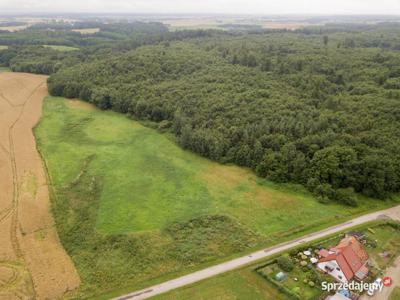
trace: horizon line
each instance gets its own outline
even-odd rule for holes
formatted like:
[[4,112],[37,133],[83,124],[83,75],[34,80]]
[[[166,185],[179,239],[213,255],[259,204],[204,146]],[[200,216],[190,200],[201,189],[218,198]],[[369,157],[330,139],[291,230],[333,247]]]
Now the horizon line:
[[69,15],[77,15],[122,16],[242,16],[275,17],[295,16],[300,17],[400,17],[400,13],[385,14],[383,13],[322,13],[267,13],[231,13],[227,12],[223,13],[207,12],[181,12],[177,13],[147,12],[109,12],[100,11],[96,12],[82,12],[66,11],[62,12],[58,11],[50,11],[46,12],[42,11],[32,12],[20,12],[12,11],[6,12],[2,11],[0,16],[34,16]]

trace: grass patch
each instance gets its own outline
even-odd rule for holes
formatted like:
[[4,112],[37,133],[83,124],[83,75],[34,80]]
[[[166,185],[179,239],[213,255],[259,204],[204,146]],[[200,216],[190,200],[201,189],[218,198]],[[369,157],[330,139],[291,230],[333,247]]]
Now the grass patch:
[[3,72],[10,72],[11,70],[7,67],[0,67],[0,73]]
[[390,295],[389,300],[396,300],[400,299],[400,287],[395,287],[395,288]]
[[368,253],[370,257],[370,260],[377,269],[383,272],[386,268],[390,266],[394,259],[400,255],[400,226],[396,227],[386,226],[374,226],[372,231],[364,230],[364,233],[370,245],[367,249]]
[[78,48],[74,47],[59,45],[43,45],[44,47],[53,49],[59,51],[66,52],[79,50]]
[[8,46],[4,45],[0,45],[0,51],[3,50],[8,49]]
[[171,291],[171,292],[154,297],[153,299],[166,300],[183,300],[190,299],[194,300],[213,299],[222,299],[226,300],[243,299],[250,299],[259,300],[263,299],[274,300],[286,300],[287,298],[270,284],[265,282],[266,281],[255,273],[245,269],[232,273],[228,273],[203,281],[196,285],[196,290],[191,286],[180,288],[182,289]]
[[44,105],[43,117],[35,132],[40,152],[44,158],[52,184],[52,207],[61,241],[75,263],[82,279],[81,289],[73,296],[79,298],[129,286],[132,290],[144,286],[155,280],[161,280],[262,246],[277,243],[289,238],[336,223],[357,214],[386,207],[393,204],[366,198],[359,198],[360,206],[354,209],[336,204],[321,204],[301,187],[289,185],[277,185],[257,177],[248,170],[233,166],[223,166],[183,150],[172,142],[168,137],[114,112],[101,111],[79,101],[69,101],[62,98],[47,98]]

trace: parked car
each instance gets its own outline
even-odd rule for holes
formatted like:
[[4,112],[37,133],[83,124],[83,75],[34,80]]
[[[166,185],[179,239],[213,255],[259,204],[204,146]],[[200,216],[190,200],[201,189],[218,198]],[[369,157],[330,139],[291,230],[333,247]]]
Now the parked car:
[[378,289],[379,289],[381,284],[382,284],[382,280],[381,278],[377,278],[373,283],[367,292],[367,293],[369,296],[373,296]]

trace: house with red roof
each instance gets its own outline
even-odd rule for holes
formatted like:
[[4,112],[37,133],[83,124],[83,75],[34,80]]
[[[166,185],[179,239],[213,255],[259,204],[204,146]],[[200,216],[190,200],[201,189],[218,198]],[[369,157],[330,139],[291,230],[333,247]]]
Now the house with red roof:
[[368,274],[368,266],[367,268],[368,255],[363,246],[354,236],[347,236],[336,246],[331,248],[328,250],[324,249],[320,250],[318,254],[320,258],[316,267],[321,271],[330,275],[340,282],[345,283],[354,279],[360,281],[362,281]]

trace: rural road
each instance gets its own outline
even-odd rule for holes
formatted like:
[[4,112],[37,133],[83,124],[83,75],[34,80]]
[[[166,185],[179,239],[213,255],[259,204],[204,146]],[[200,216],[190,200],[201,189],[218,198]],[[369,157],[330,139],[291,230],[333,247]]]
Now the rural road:
[[191,284],[246,265],[267,257],[311,241],[336,233],[354,226],[378,219],[385,218],[391,218],[400,221],[400,205],[386,210],[379,211],[361,216],[341,224],[313,233],[304,236],[297,239],[276,245],[250,254],[245,256],[222,263],[175,279],[140,290],[112,299],[114,300],[133,300],[146,299],[172,290],[178,288]]

